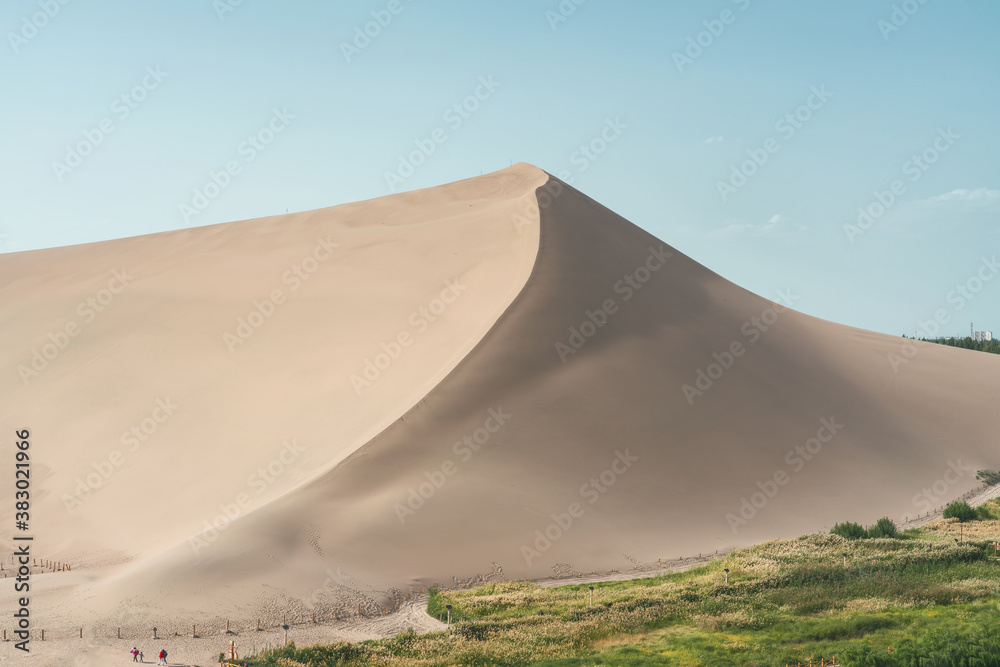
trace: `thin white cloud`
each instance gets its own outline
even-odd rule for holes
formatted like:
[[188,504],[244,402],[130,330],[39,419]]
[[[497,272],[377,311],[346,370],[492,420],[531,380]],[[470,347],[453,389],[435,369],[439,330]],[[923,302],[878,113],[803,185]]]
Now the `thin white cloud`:
[[720,143],[724,141],[724,136],[720,135],[716,136],[710,137],[703,142],[709,144],[716,143]]
[[755,237],[759,238],[770,237],[782,237],[805,231],[805,226],[795,224],[786,216],[779,214],[775,214],[765,223],[753,223],[740,219],[725,220],[725,226],[710,233],[710,237],[716,238]]
[[937,234],[954,234],[963,230],[975,233],[997,233],[997,213],[1000,209],[1000,190],[985,188],[957,188],[942,194],[899,204],[878,223],[884,231],[908,238],[927,239]]
[[752,231],[752,225],[741,220],[727,220],[726,226],[720,229],[711,231],[709,236],[713,238],[730,238],[743,235]]
[[1000,199],[1000,190],[993,190],[985,188],[971,189],[955,189],[950,192],[931,198],[930,202],[980,202]]

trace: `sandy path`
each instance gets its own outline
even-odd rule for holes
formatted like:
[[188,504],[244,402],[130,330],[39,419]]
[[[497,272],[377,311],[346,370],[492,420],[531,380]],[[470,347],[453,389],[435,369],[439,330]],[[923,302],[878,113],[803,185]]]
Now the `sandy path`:
[[[128,652],[134,645],[145,653],[145,664],[155,664],[158,651],[162,648],[168,650],[168,664],[204,667],[217,664],[219,652],[228,652],[229,641],[235,642],[239,656],[251,655],[266,648],[280,646],[285,638],[281,629],[265,629],[260,631],[201,637],[170,637],[158,640],[61,639],[32,642],[30,655],[14,649],[12,642],[0,642],[0,664],[15,664],[30,667],[54,667],[71,665],[75,667],[115,667],[135,664]],[[354,642],[394,636],[412,628],[419,634],[443,629],[448,626],[425,613],[429,595],[420,595],[402,604],[400,610],[385,617],[352,618],[334,623],[303,624],[291,626],[287,638],[300,646],[334,643],[339,640]]]
[[686,571],[726,556],[734,550],[729,549],[695,557],[681,558],[668,561],[661,561],[660,566],[642,565],[638,569],[600,574],[584,574],[533,581],[542,587],[556,587],[614,581],[624,581],[657,576],[661,574]]
[[408,602],[403,603],[399,610],[385,617],[353,619],[351,623],[345,623],[343,627],[337,628],[338,632],[343,633],[343,638],[349,641],[358,641],[395,636],[411,628],[420,634],[445,629],[447,624],[439,621],[426,613],[429,595],[421,595]]

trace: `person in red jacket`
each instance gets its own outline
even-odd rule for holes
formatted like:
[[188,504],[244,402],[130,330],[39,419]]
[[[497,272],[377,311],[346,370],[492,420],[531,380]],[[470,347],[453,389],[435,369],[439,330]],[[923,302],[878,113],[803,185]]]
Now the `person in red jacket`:
[[167,653],[165,650],[161,649],[159,653],[159,660],[157,664],[160,665],[166,665],[166,659]]

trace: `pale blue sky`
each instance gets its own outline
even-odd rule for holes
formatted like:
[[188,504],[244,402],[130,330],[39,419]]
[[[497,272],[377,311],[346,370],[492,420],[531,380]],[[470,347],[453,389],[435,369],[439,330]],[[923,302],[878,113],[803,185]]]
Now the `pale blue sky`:
[[[227,1],[9,0],[0,7],[2,96],[0,100],[0,253],[80,243],[333,205],[390,194],[386,174],[439,127],[445,140],[396,190],[438,185],[525,161],[557,174],[569,169],[575,186],[724,276],[767,298],[787,289],[799,297],[794,307],[816,316],[892,334],[912,333],[941,307],[952,317],[946,333],[966,333],[970,323],[1000,332],[1000,280],[988,281],[964,304],[951,293],[975,275],[1000,246],[1000,84],[1000,6],[988,0],[915,0],[627,2],[564,0],[575,12],[554,23],[561,2],[381,0],[347,3],[246,0],[219,16]],[[850,242],[844,228],[897,179],[900,193],[886,214]],[[203,211],[185,218],[180,208],[231,160],[240,170]],[[750,151],[767,154],[767,162],[724,200],[718,189]],[[342,45],[373,19],[372,11],[392,18],[349,63]],[[591,162],[577,151],[600,135],[609,120],[624,127],[605,153]],[[88,133],[102,141],[71,170],[56,166]],[[281,130],[261,152],[243,142],[272,123]],[[483,99],[467,118],[446,112],[478,89]],[[679,67],[675,56],[700,35],[704,47]],[[797,128],[776,122],[811,101]],[[926,150],[937,160],[925,170],[905,163]],[[131,107],[119,100],[145,81]],[[294,116],[275,120],[274,109]]]

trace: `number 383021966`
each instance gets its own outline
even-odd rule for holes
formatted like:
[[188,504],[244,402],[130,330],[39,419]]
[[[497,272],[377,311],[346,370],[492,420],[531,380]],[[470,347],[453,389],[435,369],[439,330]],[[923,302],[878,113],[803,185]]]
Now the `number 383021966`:
[[31,517],[29,513],[30,507],[30,432],[26,429],[14,432],[16,436],[15,471],[15,519],[20,530],[27,530],[27,523]]

